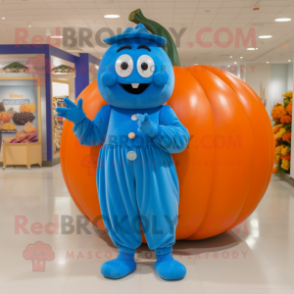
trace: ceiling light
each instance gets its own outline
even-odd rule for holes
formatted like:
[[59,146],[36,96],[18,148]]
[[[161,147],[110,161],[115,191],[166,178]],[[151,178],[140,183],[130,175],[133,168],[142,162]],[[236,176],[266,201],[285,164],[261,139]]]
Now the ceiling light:
[[269,64],[268,60],[266,63]]
[[5,17],[2,17],[2,20],[5,20]]
[[240,58],[241,59],[243,59],[242,55]]
[[276,18],[275,21],[278,22],[287,22],[291,21],[291,18]]
[[291,62],[291,60],[288,60],[288,62]]
[[121,16],[119,15],[114,14],[110,14],[108,15],[104,15],[104,18],[118,18]]
[[29,28],[31,28],[31,25],[28,25]]
[[230,56],[230,58],[233,58],[233,56]]
[[258,37],[261,39],[265,39],[272,38],[272,35],[262,35]]
[[258,48],[247,48],[247,50],[251,51],[258,50]]
[[234,62],[234,64],[237,64],[237,62]]
[[62,36],[54,35],[50,35],[50,38],[56,39],[60,39],[64,37]]

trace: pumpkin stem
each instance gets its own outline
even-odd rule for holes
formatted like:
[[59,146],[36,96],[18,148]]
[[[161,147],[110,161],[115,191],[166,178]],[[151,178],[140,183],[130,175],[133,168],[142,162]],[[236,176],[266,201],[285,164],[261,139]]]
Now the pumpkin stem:
[[173,40],[173,39],[167,29],[166,29],[161,25],[156,22],[146,18],[143,14],[140,8],[130,13],[129,17],[129,21],[131,21],[137,24],[142,23],[151,33],[164,37],[167,41],[164,47],[163,48],[169,57],[174,67],[175,66],[180,66],[180,61],[176,46]]

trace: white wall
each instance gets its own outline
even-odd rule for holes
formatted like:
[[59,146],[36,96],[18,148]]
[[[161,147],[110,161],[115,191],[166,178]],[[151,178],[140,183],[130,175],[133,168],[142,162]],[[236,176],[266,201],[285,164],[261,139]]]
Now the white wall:
[[293,90],[293,63],[289,64],[246,64],[246,76],[245,80],[265,102],[266,109],[271,119],[271,113],[272,109],[276,103],[282,103],[283,99],[282,95],[288,91]]
[[286,64],[274,64],[272,65],[271,66],[271,72],[270,93],[270,97],[269,101],[270,107],[270,111],[271,111],[275,104],[278,103],[283,103],[283,97],[282,95],[288,91],[288,65]]
[[287,91],[288,91],[292,90],[293,92],[293,63],[289,63],[291,64],[288,64],[287,69]]
[[[262,84],[265,89],[266,108],[269,115],[271,119],[271,112],[274,105],[279,102],[282,103],[283,99],[282,95],[288,91],[293,90],[294,79],[293,78],[293,63],[289,64],[247,64],[246,69],[246,81],[256,92],[260,96],[262,91],[260,91],[260,84]],[[294,156],[291,157],[290,177],[294,179]],[[291,142],[294,147],[294,136],[292,136]],[[292,135],[294,132],[294,123],[292,123]],[[254,70],[251,69],[254,68]]]
[[272,112],[271,111],[270,95],[271,73],[271,65],[269,64],[248,64],[247,62],[246,66],[246,70],[245,81],[249,84],[262,100],[264,103],[268,113]]

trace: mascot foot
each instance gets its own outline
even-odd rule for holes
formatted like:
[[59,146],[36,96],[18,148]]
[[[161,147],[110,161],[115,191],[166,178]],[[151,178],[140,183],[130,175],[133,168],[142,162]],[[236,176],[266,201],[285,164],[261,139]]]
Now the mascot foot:
[[134,254],[120,253],[116,259],[105,262],[101,267],[101,272],[104,277],[112,279],[118,279],[124,277],[129,274],[136,269],[136,264],[134,260]]
[[157,255],[157,260],[154,266],[155,269],[157,273],[162,279],[169,280],[178,280],[183,278],[186,274],[186,269],[184,265],[177,261],[173,259],[173,257],[171,253],[169,253],[165,255]]

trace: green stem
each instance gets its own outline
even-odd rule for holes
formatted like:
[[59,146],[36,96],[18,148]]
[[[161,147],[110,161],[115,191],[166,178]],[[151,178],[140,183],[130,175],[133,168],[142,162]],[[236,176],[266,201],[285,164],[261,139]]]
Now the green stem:
[[180,61],[176,46],[169,32],[161,25],[156,22],[146,18],[140,9],[138,9],[132,12],[131,12],[129,16],[129,20],[137,24],[142,23],[151,33],[164,37],[167,41],[164,47],[163,48],[168,55],[174,67],[175,66],[180,66]]

